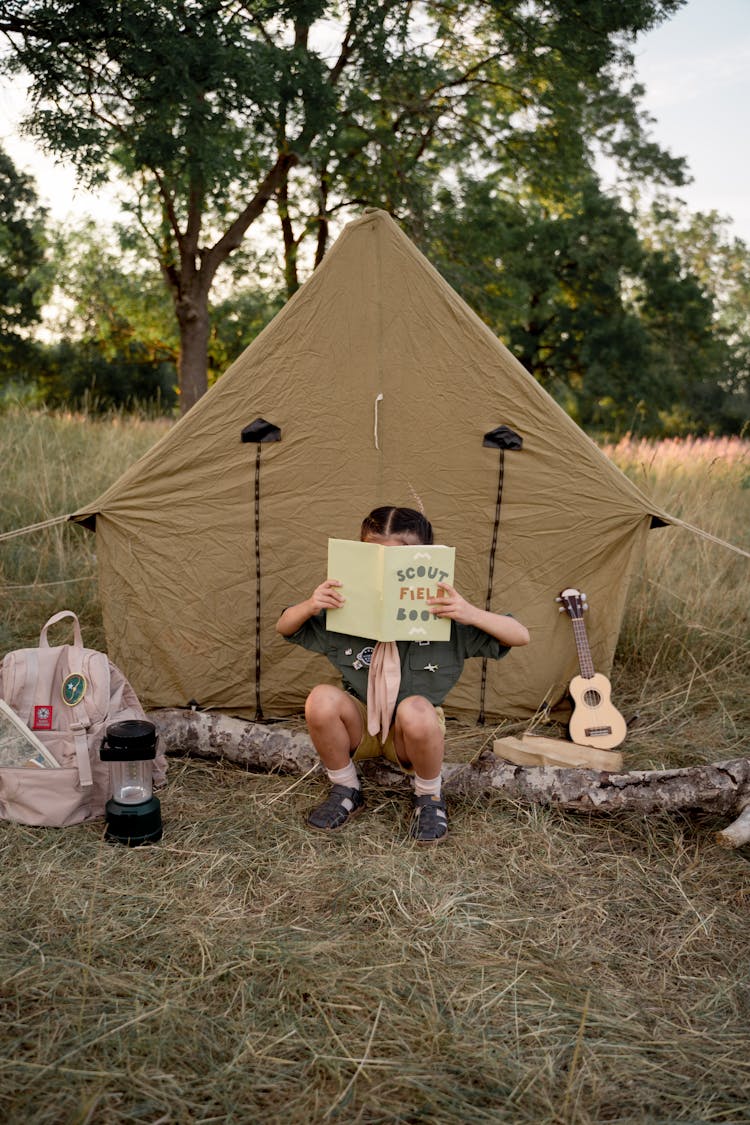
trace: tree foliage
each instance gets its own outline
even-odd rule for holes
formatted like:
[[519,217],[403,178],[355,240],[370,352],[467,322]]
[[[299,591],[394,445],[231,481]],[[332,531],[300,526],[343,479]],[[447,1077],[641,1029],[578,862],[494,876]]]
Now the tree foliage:
[[681,276],[692,277],[703,293],[710,296],[713,306],[714,365],[705,367],[700,382],[687,390],[694,414],[707,421],[707,426],[719,432],[737,432],[747,427],[750,416],[750,248],[730,231],[728,221],[715,212],[691,213],[671,202],[659,201],[638,218],[643,243],[655,253],[668,256]]
[[35,380],[39,397],[49,405],[85,406],[90,411],[153,406],[169,409],[175,402],[177,338],[158,270],[114,231],[104,232],[90,220],[70,228],[57,228],[50,234],[50,263],[56,277],[46,327],[55,344],[37,344],[35,351]]
[[6,368],[11,362],[19,360],[26,348],[25,330],[38,322],[43,301],[48,291],[50,279],[45,257],[45,234],[46,210],[40,206],[34,184],[30,177],[18,171],[6,153],[0,148],[0,361]]
[[[719,251],[707,234],[705,217],[695,216],[693,225],[705,230],[703,255],[693,234],[680,239],[662,229],[661,241],[641,235],[639,217],[611,195],[591,176],[559,198],[519,200],[504,193],[500,180],[486,177],[478,182],[464,176],[452,190],[442,189],[436,198],[424,247],[448,279],[552,395],[587,429],[617,434],[630,430],[653,433],[736,429],[747,406],[747,356],[750,338],[744,282],[750,263],[746,250],[736,244],[722,274],[718,271]],[[711,255],[704,248],[708,241],[715,247]]]
[[325,0],[118,0],[6,0],[0,23],[10,46],[9,63],[30,75],[32,105],[26,128],[53,152],[74,162],[83,177],[96,184],[116,169],[137,189],[132,211],[143,227],[171,294],[180,334],[179,377],[184,409],[205,390],[210,335],[209,294],[219,269],[273,202],[279,222],[288,292],[298,285],[300,255],[320,261],[335,217],[354,203],[383,205],[394,214],[418,216],[437,176],[458,165],[494,172],[519,191],[545,194],[589,167],[596,151],[607,152],[628,175],[680,181],[682,167],[650,143],[631,70],[634,38],[677,9],[683,0],[472,0],[345,0],[326,4]]

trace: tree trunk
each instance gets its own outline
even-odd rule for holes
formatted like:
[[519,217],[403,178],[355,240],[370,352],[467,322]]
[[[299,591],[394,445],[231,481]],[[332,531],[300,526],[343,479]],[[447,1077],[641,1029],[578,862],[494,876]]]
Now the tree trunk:
[[284,250],[284,270],[287,300],[292,297],[299,287],[298,268],[297,270],[298,243],[295,237],[288,204],[288,179],[285,177],[280,184],[277,193],[277,204],[282,230]]
[[[445,792],[472,796],[496,792],[525,801],[581,812],[635,811],[642,814],[688,810],[710,812],[738,819],[717,835],[717,841],[727,847],[738,847],[750,841],[750,759],[744,758],[678,769],[616,773],[574,768],[523,767],[499,760],[489,751],[473,764],[445,763],[443,770]],[[185,753],[208,758],[225,758],[242,765],[266,771],[296,774],[323,771],[307,733],[293,732],[280,725],[262,725],[211,712],[165,709],[151,712],[149,717],[156,725],[167,753]],[[360,764],[371,781],[395,787],[407,784],[405,777],[379,758]]]
[[208,348],[210,333],[210,324],[207,295],[199,290],[195,295],[178,301],[176,306],[180,333],[180,353],[178,365],[180,414],[184,415],[207,390]]

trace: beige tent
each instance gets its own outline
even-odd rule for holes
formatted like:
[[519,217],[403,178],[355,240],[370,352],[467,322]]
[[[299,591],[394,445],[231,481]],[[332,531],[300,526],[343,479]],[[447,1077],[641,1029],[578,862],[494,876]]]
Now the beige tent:
[[[554,603],[560,590],[571,585],[587,592],[590,608],[584,620],[596,670],[609,674],[630,578],[654,518],[664,517],[552,400],[438,274],[386,213],[372,210],[347,226],[320,267],[216,384],[172,430],[98,499],[72,517],[95,528],[108,650],[148,706],[184,706],[190,701],[237,714],[269,718],[299,712],[313,683],[337,677],[323,657],[309,654],[278,637],[273,627],[283,607],[307,596],[325,576],[327,537],[357,538],[361,517],[380,503],[415,506],[419,497],[440,541],[457,546],[456,585],[469,600],[484,607],[490,587],[493,609],[511,612],[529,626],[533,643],[495,664],[470,661],[447,703],[450,714],[529,716],[545,701],[558,703],[579,666],[570,619]],[[522,448],[502,450],[487,437],[504,425],[522,437]]]

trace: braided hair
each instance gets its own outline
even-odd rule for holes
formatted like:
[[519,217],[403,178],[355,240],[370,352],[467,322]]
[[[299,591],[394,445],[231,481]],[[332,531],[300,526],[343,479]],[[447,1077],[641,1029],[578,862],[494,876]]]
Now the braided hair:
[[386,537],[402,535],[413,536],[418,544],[432,544],[434,540],[432,525],[421,512],[414,509],[389,505],[376,508],[363,520],[360,537],[363,541],[370,535]]

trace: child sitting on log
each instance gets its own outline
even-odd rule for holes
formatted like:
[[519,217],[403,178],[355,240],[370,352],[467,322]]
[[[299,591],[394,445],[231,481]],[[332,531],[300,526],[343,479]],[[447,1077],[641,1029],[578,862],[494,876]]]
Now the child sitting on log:
[[[382,755],[412,778],[414,811],[409,835],[420,844],[438,844],[446,838],[448,831],[446,806],[441,791],[441,772],[444,755],[445,718],[440,705],[460,676],[466,657],[502,658],[512,646],[528,644],[528,630],[513,617],[482,610],[466,601],[455,588],[444,582],[426,603],[436,617],[452,619],[450,640],[419,644],[408,641],[380,643],[327,630],[325,613],[345,604],[338,580],[330,578],[318,585],[307,599],[284,610],[275,629],[293,643],[327,656],[342,676],[342,687],[319,683],[308,695],[305,712],[310,737],[333,785],[328,797],[308,814],[309,827],[324,832],[338,831],[365,806],[355,761]],[[375,509],[362,523],[360,540],[387,546],[433,544],[433,526],[418,510],[386,505]]]

